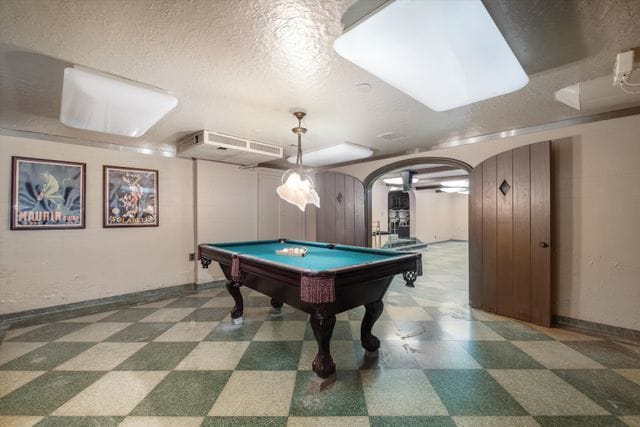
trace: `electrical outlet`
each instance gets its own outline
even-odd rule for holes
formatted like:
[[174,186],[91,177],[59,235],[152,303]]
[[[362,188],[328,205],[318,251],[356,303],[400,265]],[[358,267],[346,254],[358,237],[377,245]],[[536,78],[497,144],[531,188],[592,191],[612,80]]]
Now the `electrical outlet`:
[[195,253],[189,253],[189,261],[195,261]]

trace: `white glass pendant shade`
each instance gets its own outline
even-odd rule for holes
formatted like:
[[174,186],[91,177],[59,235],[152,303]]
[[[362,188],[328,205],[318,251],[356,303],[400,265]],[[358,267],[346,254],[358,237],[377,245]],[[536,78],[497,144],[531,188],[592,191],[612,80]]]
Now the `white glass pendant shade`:
[[283,183],[276,190],[279,197],[288,202],[297,206],[301,211],[305,211],[306,205],[311,203],[320,209],[320,200],[318,195],[314,188],[310,177],[303,174],[302,175],[293,170],[289,170],[284,174],[282,179]]

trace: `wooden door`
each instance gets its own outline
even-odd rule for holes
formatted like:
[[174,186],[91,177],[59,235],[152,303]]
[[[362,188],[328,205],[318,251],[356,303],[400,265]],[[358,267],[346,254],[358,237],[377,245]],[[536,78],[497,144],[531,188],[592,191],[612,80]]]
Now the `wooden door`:
[[471,306],[502,315],[548,326],[551,320],[551,296],[550,220],[551,202],[550,141],[510,150],[486,160],[472,170],[470,176],[469,219],[469,293]]
[[316,212],[316,241],[359,246],[366,246],[366,239],[364,219],[364,186],[359,180],[351,176],[332,172],[325,172],[316,174],[315,183],[320,199],[320,207]]

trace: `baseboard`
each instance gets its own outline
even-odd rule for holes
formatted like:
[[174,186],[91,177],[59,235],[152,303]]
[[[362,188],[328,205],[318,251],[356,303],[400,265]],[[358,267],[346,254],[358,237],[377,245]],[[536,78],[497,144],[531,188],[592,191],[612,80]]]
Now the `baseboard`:
[[191,283],[142,291],[102,298],[17,312],[0,315],[0,334],[9,327],[26,326],[93,314],[132,305],[147,303],[169,298],[193,294],[200,290],[215,288],[222,286],[226,282],[222,280],[198,284]]
[[640,341],[640,330],[637,330],[620,327],[594,322],[577,319],[558,315],[553,315],[552,321],[554,325],[569,327],[600,334],[627,339],[638,341]]
[[430,245],[433,244],[437,244],[451,242],[463,242],[467,243],[469,241],[467,240],[451,239],[448,239],[439,241],[428,242],[424,244]]

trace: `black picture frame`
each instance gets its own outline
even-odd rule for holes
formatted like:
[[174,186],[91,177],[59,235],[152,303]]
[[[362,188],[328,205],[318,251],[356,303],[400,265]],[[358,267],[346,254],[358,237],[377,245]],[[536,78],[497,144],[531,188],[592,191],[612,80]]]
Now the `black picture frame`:
[[86,163],[13,156],[12,163],[11,208],[10,230],[84,229],[86,225]]
[[139,227],[159,227],[159,174],[158,170],[117,166],[103,165],[103,228]]

